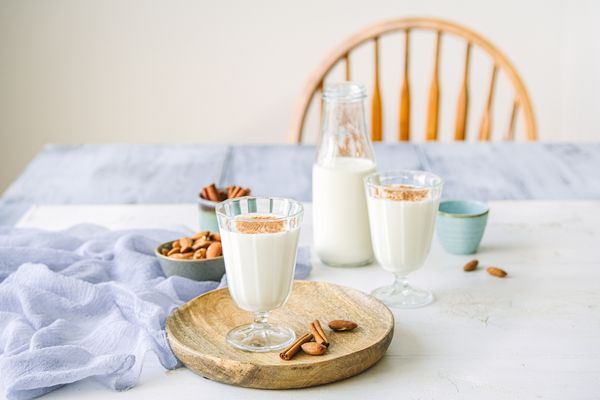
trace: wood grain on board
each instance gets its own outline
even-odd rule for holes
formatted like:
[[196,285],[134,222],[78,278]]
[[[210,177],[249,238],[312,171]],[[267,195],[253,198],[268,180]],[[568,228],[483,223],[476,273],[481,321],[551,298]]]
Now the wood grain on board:
[[[290,326],[298,337],[308,331],[308,324],[318,318],[326,331],[330,344],[327,353],[321,356],[310,356],[301,352],[289,361],[281,360],[278,352],[264,353],[252,353],[235,349],[226,342],[225,335],[231,328],[251,322],[251,314],[238,308],[230,297],[228,289],[220,289],[201,296],[176,309],[167,320],[166,328],[171,347],[176,355],[189,369],[206,378],[237,386],[268,389],[284,389],[308,387],[333,382],[359,374],[379,361],[389,346],[393,335],[394,319],[390,310],[377,300],[357,290],[323,282],[307,281],[296,281],[288,302],[281,308],[272,312],[268,321],[273,323]],[[333,332],[327,328],[327,322],[336,319],[345,319],[358,323],[359,327],[350,332]]]

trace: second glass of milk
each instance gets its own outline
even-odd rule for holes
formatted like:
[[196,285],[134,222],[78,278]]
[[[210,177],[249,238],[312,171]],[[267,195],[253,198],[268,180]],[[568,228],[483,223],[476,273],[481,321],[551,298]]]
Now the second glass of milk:
[[432,292],[415,288],[408,284],[407,275],[423,266],[430,250],[442,188],[442,179],[430,172],[405,170],[370,174],[365,180],[368,197],[368,206],[372,240],[375,256],[379,264],[386,270],[394,274],[396,281],[390,286],[377,289],[371,294],[390,306],[405,308],[414,308],[429,304],[433,299]]
[[298,201],[282,198],[243,197],[230,199],[218,204],[216,208],[222,243],[229,292],[238,307],[255,315],[253,323],[234,328],[227,335],[226,339],[232,346],[247,351],[262,352],[279,350],[286,347],[295,340],[295,332],[288,327],[270,324],[267,319],[269,312],[285,304],[291,292],[294,273],[299,235],[303,212],[303,207]]
[[313,211],[314,247],[318,256],[324,263],[334,266],[360,266],[370,263],[373,259],[365,190],[363,182],[364,177],[375,171],[374,153],[371,142],[367,134],[364,109],[365,89],[363,85],[349,82],[326,85],[323,94],[324,111],[321,129],[321,140],[313,170]]

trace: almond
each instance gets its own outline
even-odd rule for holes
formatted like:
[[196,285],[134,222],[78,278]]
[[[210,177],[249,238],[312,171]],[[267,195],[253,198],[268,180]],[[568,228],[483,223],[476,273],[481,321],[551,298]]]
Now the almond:
[[181,246],[181,245],[179,240],[175,240],[176,241],[173,241],[171,246],[172,250],[174,248],[180,248]]
[[216,232],[210,234],[210,240],[217,241],[221,242],[221,237],[220,233]]
[[205,259],[206,257],[206,250],[205,248],[201,248],[194,252],[193,257],[193,259]]
[[204,238],[199,238],[201,239],[196,240],[192,246],[193,251],[194,250],[197,250],[201,248],[208,248],[212,243],[213,242]]
[[180,253],[180,248],[178,247],[173,247],[172,249],[167,252],[167,256],[172,256],[174,254]]
[[339,332],[350,331],[354,329],[359,326],[354,322],[345,320],[334,320],[329,322],[328,326],[333,330],[337,332]]
[[189,252],[184,254],[180,253],[176,253],[171,255],[170,257],[176,259],[190,259],[193,257],[193,253]]
[[222,255],[222,246],[220,242],[213,242],[208,248],[206,252],[206,258],[214,258],[218,257]]
[[463,270],[467,272],[472,271],[476,269],[478,265],[478,260],[476,259],[470,261],[464,265]]
[[181,252],[184,253],[191,250],[192,246],[194,242],[191,238],[187,237],[186,237],[179,239],[180,244],[182,249]]
[[302,350],[307,354],[315,356],[323,355],[326,351],[327,347],[321,344],[314,342],[308,342],[301,345]]
[[203,232],[199,232],[192,236],[191,237],[192,240],[195,241],[202,238],[206,238],[211,233],[208,231],[201,231]]
[[487,270],[487,272],[491,275],[501,278],[503,278],[507,276],[508,275],[507,272],[500,268],[496,267],[488,267]]
[[170,251],[166,248],[162,248],[161,250],[161,254],[164,256],[167,256],[169,252]]

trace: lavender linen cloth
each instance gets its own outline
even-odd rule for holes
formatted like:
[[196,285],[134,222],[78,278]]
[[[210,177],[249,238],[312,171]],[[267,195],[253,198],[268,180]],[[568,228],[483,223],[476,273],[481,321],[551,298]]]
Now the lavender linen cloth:
[[[111,231],[94,225],[80,225],[58,232],[24,229],[0,229],[0,384],[9,399],[29,399],[43,395],[66,384],[92,377],[115,390],[126,390],[135,385],[139,377],[144,357],[148,351],[153,351],[165,368],[174,369],[178,363],[168,344],[164,327],[166,318],[172,309],[196,296],[225,284],[225,279],[221,282],[198,282],[179,277],[165,278],[154,254],[155,247],[160,243],[188,233],[151,230]],[[309,250],[299,249],[296,279],[306,278],[310,272]]]

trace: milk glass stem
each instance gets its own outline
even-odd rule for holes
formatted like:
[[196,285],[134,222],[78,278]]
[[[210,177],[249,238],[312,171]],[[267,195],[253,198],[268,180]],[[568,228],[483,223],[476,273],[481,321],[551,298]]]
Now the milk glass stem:
[[401,293],[409,289],[410,287],[406,276],[396,273],[394,274],[395,278],[393,285],[394,291],[394,292],[399,293]]
[[254,329],[261,329],[265,328],[268,324],[267,319],[268,321],[269,312],[255,312],[253,313],[254,319],[252,325]]

